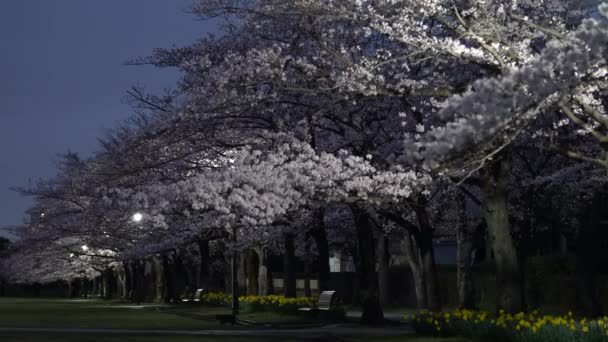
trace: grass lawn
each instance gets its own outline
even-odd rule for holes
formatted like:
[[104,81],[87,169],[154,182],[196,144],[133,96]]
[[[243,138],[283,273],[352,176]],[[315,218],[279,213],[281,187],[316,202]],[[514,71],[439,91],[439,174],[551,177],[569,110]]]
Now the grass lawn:
[[[262,324],[269,324],[271,323],[280,325],[301,324],[317,324],[328,321],[322,321],[310,315],[305,314],[295,315],[281,314],[281,313],[266,311],[260,312],[241,312],[238,316],[239,320],[249,321]],[[216,314],[227,314],[231,313],[231,309],[228,307],[219,307],[196,305],[180,305],[170,309],[172,313],[179,314],[189,314],[208,318],[212,317]]]
[[89,334],[62,334],[36,333],[14,334],[4,334],[0,332],[0,340],[4,342],[68,342],[96,342],[100,341],[107,342],[210,342],[219,340],[229,342],[257,342],[270,341],[272,342],[287,341],[291,340],[262,338],[240,337],[186,336],[174,336],[152,335],[111,335]]
[[[154,310],[129,308],[126,304],[92,300],[32,299],[8,298],[0,298],[0,327],[7,328],[98,328],[148,330],[194,330],[217,329],[244,329],[240,327],[221,326],[213,320],[202,320]],[[287,341],[302,341],[296,337],[292,338],[244,337],[176,335],[151,335],[143,330],[141,334],[75,333],[22,332],[0,332],[0,342],[16,341],[23,342],[38,341],[65,342],[88,341],[101,341],[116,342],[129,341],[138,342],[142,341],[157,342],[204,342],[221,340],[238,342]],[[344,342],[373,342],[377,341],[404,342],[468,342],[462,339],[444,339],[421,337],[377,338],[361,338],[353,337],[335,339]],[[270,312],[243,314],[239,318],[258,322],[295,323],[310,319],[299,316],[282,315]],[[229,312],[228,308],[210,308],[191,306],[181,306],[173,309],[179,313],[212,316],[216,314]]]
[[34,299],[0,298],[0,327],[7,327],[67,328],[110,328],[133,329],[161,329],[188,330],[218,328],[217,322],[210,322],[158,312],[151,310],[126,308],[121,305],[95,300],[85,301],[53,299]]
[[[303,340],[297,339],[276,338],[228,337],[183,336],[136,335],[109,335],[75,334],[40,334],[42,333],[4,335],[0,332],[0,339],[4,342],[94,342],[102,341],[105,342],[210,342],[214,341],[237,342],[262,342],[266,341],[273,342],[298,342]],[[342,342],[471,342],[471,340],[458,339],[454,338],[445,339],[441,338],[427,338],[405,337],[403,338],[378,338],[354,339],[348,338],[334,340]]]

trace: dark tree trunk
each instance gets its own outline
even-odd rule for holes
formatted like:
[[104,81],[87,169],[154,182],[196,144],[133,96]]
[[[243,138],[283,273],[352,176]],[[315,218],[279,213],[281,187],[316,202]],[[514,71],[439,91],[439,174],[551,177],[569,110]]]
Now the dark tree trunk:
[[415,237],[407,232],[404,241],[404,249],[409,267],[411,271],[414,283],[414,287],[417,303],[417,308],[420,310],[426,309],[428,301],[427,298],[425,276],[421,266],[422,265],[420,251],[416,243]]
[[320,209],[317,214],[316,224],[311,233],[316,245],[318,253],[318,285],[319,291],[329,290],[328,285],[330,276],[329,255],[329,248],[326,231],[324,223],[324,217],[325,213],[324,209]]
[[364,324],[380,324],[384,322],[383,310],[380,304],[378,278],[375,269],[376,260],[375,255],[375,246],[374,235],[369,215],[366,211],[353,206],[352,208],[357,232],[357,247],[358,258],[357,271],[359,278],[359,283],[362,306],[362,315],[361,322]]
[[457,283],[459,303],[459,308],[464,309],[473,309],[475,305],[474,300],[474,286],[471,271],[473,244],[473,240],[474,233],[469,230],[466,209],[466,199],[463,193],[459,192],[457,196],[458,203],[459,219],[457,229]]
[[388,238],[384,233],[380,233],[378,237],[378,278],[379,284],[380,302],[383,307],[387,306],[390,302],[389,289],[389,265],[390,257],[388,249]]
[[70,280],[69,280],[65,283],[67,283],[67,298],[72,298],[72,282],[74,281]]
[[261,247],[255,249],[257,254],[259,258],[258,268],[258,295],[263,296],[269,295],[273,294],[272,277],[272,273],[270,267],[269,257],[268,252],[265,248]]
[[157,275],[155,267],[155,258],[150,257],[145,260],[144,266],[145,288],[145,302],[155,302],[157,298]]
[[207,291],[210,289],[212,281],[211,279],[210,266],[211,262],[210,257],[209,240],[199,240],[198,244],[200,256],[200,262],[199,275],[197,285],[198,288],[202,288]]
[[434,231],[427,209],[428,204],[426,199],[420,197],[414,206],[420,231],[416,236],[419,240],[417,244],[420,250],[420,254],[421,268],[423,272],[426,289],[425,290],[427,298],[427,308],[432,311],[441,311],[442,307],[438,281],[438,277],[434,255],[433,240]]
[[174,303],[181,303],[181,299],[180,297],[185,291],[187,286],[189,286],[189,281],[190,276],[187,267],[183,261],[181,255],[175,250],[173,254],[174,262],[174,275],[175,279],[174,296]]
[[359,260],[358,249],[355,245],[355,248],[350,250],[351,255],[349,256],[353,258],[353,263],[355,270],[353,277],[352,296],[351,301],[351,305],[358,306],[362,304],[361,299],[361,285],[360,287],[361,279],[361,275],[359,271]]
[[[85,298],[86,300],[88,297],[88,280],[84,277],[82,277],[80,282],[81,284],[80,288],[81,292],[81,297]],[[34,285],[34,294],[37,298],[39,294],[39,286],[36,282]]]
[[134,282],[133,281],[132,262],[130,261],[125,261],[127,262],[123,262],[124,273],[125,277],[124,276],[125,292],[125,299],[132,301],[133,290],[133,286]]
[[170,256],[163,252],[162,257],[163,279],[164,281],[163,292],[163,298],[165,303],[172,303],[175,298],[175,277],[173,263]]
[[432,311],[441,311],[442,307],[438,283],[438,278],[434,255],[432,235],[428,232],[426,232],[420,235],[423,239],[420,243],[421,250],[420,250],[422,261],[422,269],[423,269],[426,288],[427,300],[427,308]]
[[491,241],[496,270],[497,309],[501,309],[508,313],[514,313],[522,311],[523,307],[521,289],[521,274],[519,269],[518,256],[511,234],[507,206],[507,189],[509,166],[508,156],[504,156],[486,167],[482,173],[482,189],[484,197],[484,212],[488,230],[488,234]]
[[601,315],[601,306],[596,287],[596,275],[599,264],[600,246],[601,240],[598,235],[602,228],[602,216],[606,216],[606,202],[602,195],[596,195],[587,210],[584,221],[579,230],[576,242],[576,260],[577,292],[579,296],[579,310],[588,317],[596,317]]
[[295,270],[296,264],[295,253],[294,236],[290,233],[284,233],[284,240],[285,254],[283,259],[284,261],[284,293],[285,297],[291,298],[295,298],[297,296],[296,279],[296,275]]
[[154,256],[152,259],[152,271],[153,275],[152,276],[154,280],[154,293],[153,297],[155,302],[163,302],[164,274],[162,264],[158,257]]
[[225,255],[224,256],[224,274],[223,272],[225,287],[225,292],[230,295],[233,291],[232,290],[232,260],[231,256]]
[[246,283],[247,289],[247,295],[258,295],[259,291],[258,281],[259,271],[259,265],[260,259],[257,254],[254,250],[249,250],[245,252],[246,258],[246,265],[247,285]]
[[108,268],[107,268],[103,271],[102,276],[102,298],[106,299],[110,299],[112,291],[111,290],[111,280],[113,276],[113,274],[112,269]]
[[133,271],[132,280],[133,278],[133,292],[132,301],[138,304],[144,303],[145,296],[144,291],[145,293],[145,271],[144,264],[143,260],[137,260],[132,263]]
[[245,253],[241,252],[237,257],[238,260],[236,260],[238,264],[237,267],[237,282],[238,293],[239,295],[243,295],[247,294],[247,290],[246,283],[247,282],[246,275],[247,275],[246,270],[246,258]]
[[310,297],[312,296],[310,283],[311,271],[310,262],[306,261],[304,267],[305,276],[304,283],[304,296],[306,297]]
[[117,267],[116,271],[116,275],[118,287],[118,292],[117,296],[123,300],[127,300],[128,298],[126,275],[125,265],[124,262],[121,266]]

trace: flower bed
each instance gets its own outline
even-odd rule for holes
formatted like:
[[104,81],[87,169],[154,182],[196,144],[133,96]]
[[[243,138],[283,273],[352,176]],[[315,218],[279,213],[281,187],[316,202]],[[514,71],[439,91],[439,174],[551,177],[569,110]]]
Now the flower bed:
[[[309,297],[286,298],[282,296],[274,295],[267,296],[239,296],[239,305],[242,312],[269,311],[278,312],[288,314],[293,314],[297,313],[298,308],[305,307],[312,307],[316,306],[316,299]],[[217,292],[219,293],[205,293],[201,298],[202,304],[213,305],[225,305],[231,303],[231,295]]]
[[596,320],[576,319],[571,313],[561,316],[540,315],[537,311],[530,313],[506,314],[501,311],[497,317],[490,315],[486,312],[480,311],[459,310],[445,313],[424,312],[405,318],[411,320],[418,333],[442,336],[459,336],[478,339],[496,341],[535,342],[591,342],[608,341],[608,316]]

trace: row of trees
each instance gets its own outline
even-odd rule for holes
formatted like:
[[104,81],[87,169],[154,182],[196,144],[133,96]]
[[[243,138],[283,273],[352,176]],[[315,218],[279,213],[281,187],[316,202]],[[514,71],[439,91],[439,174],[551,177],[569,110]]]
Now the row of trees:
[[[101,149],[87,160],[68,153],[58,162],[59,175],[18,190],[36,198],[29,223],[19,229],[20,239],[5,267],[16,282],[68,279],[152,258],[167,258],[197,246],[199,274],[209,274],[209,241],[220,239],[218,253],[257,251],[260,279],[268,279],[267,254],[283,254],[287,296],[296,294],[292,264],[297,257],[316,267],[322,289],[327,286],[329,252],[337,249],[354,256],[364,321],[373,323],[382,320],[381,298],[386,298],[387,236],[399,235],[413,276],[419,308],[441,310],[440,291],[433,251],[433,239],[440,231],[455,236],[458,242],[458,288],[462,307],[474,305],[470,270],[475,230],[485,225],[496,271],[497,307],[512,313],[523,309],[521,260],[535,235],[577,236],[581,244],[592,243],[599,221],[602,204],[601,191],[606,179],[607,93],[608,5],[569,0],[521,1],[422,1],[280,0],[236,1],[200,0],[191,11],[202,19],[221,18],[223,35],[204,38],[187,47],[159,50],[132,63],[178,68],[183,74],[175,90],[157,96],[136,88],[128,92],[135,112],[130,120],[100,140]],[[594,259],[592,249],[579,248],[582,266]],[[592,284],[593,267],[584,267],[583,288]],[[267,291],[267,280],[260,280],[259,292]],[[137,223],[131,219],[136,211],[144,218]]]

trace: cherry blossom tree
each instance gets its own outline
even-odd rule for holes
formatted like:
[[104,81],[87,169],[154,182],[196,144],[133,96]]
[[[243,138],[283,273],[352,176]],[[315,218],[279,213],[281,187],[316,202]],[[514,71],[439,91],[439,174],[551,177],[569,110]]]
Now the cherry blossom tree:
[[[401,228],[406,236],[404,249],[414,275],[419,306],[439,311],[441,307],[432,243],[438,223],[437,206],[451,190],[445,183],[460,186],[473,177],[480,178],[481,200],[495,256],[499,307],[510,312],[522,310],[519,266],[508,205],[509,183],[513,143],[546,138],[557,151],[604,166],[606,61],[608,26],[606,19],[582,20],[590,11],[578,1],[557,0],[535,1],[414,1],[280,0],[242,1],[201,0],[192,10],[202,18],[225,18],[224,35],[204,38],[185,48],[160,49],[152,56],[134,62],[177,67],[184,73],[176,90],[163,96],[148,95],[136,88],[129,92],[137,115],[102,140],[102,150],[86,161],[69,154],[63,159],[58,177],[21,190],[36,197],[37,218],[27,226],[29,250],[70,255],[86,244],[88,250],[81,256],[89,262],[123,262],[133,275],[141,272],[141,260],[161,252],[164,265],[191,263],[192,245],[204,241],[233,234],[243,237],[229,248],[244,251],[264,247],[284,251],[288,269],[298,253],[292,238],[306,240],[307,233],[314,238],[319,258],[326,258],[327,230],[309,226],[323,227],[327,208],[335,205],[350,208],[357,265],[365,323],[382,322],[376,262],[379,254],[374,239],[387,225]],[[581,134],[599,146],[574,144],[565,144]],[[143,214],[141,223],[130,220],[135,211]],[[463,204],[458,214],[462,225],[466,215]],[[599,16],[608,16],[606,4],[599,9]]]

